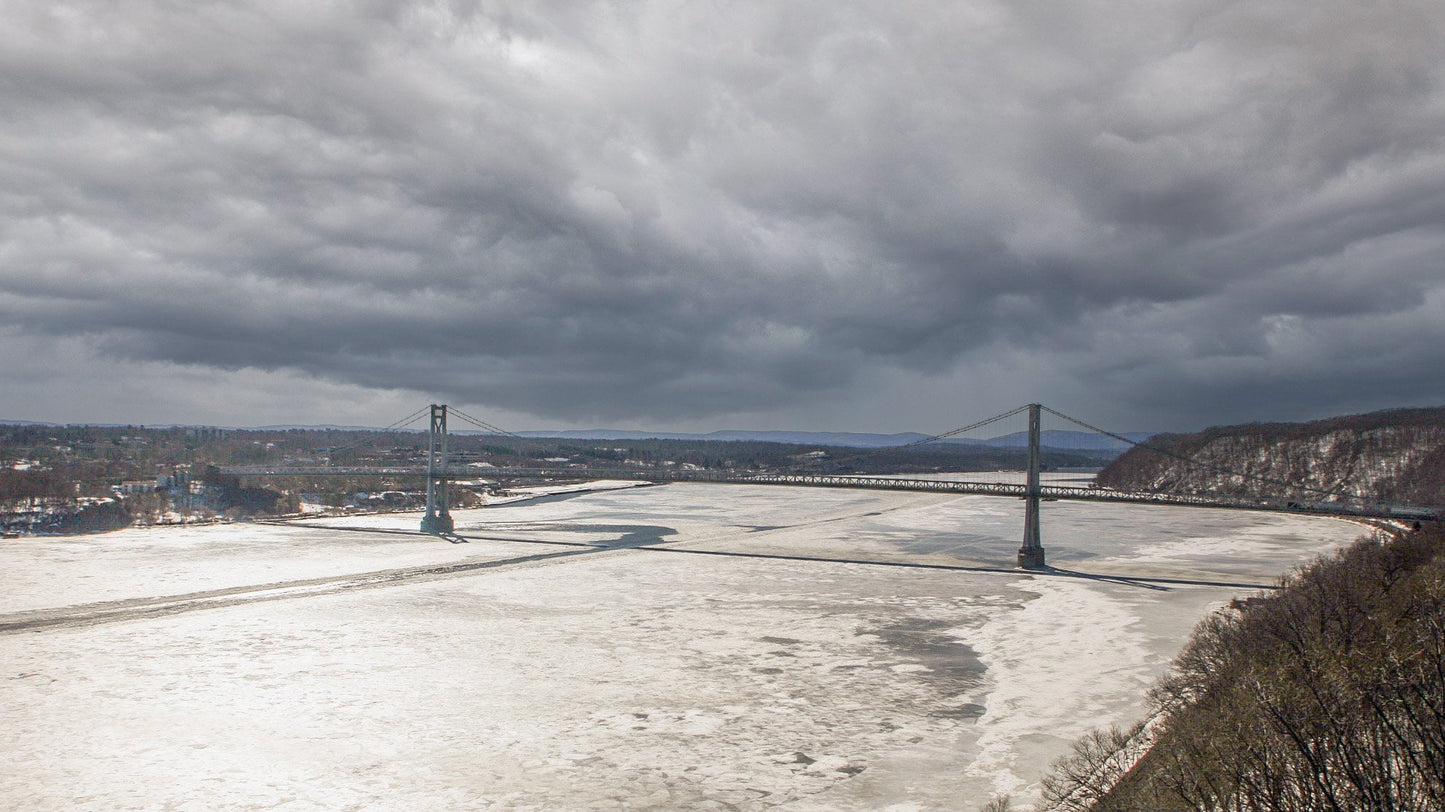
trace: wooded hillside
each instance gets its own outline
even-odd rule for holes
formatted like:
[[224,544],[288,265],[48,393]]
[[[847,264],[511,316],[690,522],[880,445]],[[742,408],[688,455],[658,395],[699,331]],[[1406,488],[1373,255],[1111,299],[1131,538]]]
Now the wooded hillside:
[[1237,603],[1200,623],[1170,674],[1153,690],[1154,720],[1128,730],[1104,729],[1085,737],[1045,781],[1046,808],[1061,810],[1278,810],[1308,812],[1319,810],[1445,810],[1445,535],[1433,525],[1398,539],[1371,538],[1299,570],[1274,594]]
[[1190,435],[1158,435],[1114,460],[1096,479],[1100,486],[1120,489],[1278,497],[1312,502],[1327,498],[1326,493],[1345,493],[1376,502],[1445,506],[1445,408],[1392,410],[1296,424],[1251,424],[1212,428]]

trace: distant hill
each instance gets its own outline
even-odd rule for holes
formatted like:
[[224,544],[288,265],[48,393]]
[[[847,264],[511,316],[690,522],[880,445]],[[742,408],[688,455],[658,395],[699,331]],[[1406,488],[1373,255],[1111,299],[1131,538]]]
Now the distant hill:
[[[732,442],[766,442],[784,444],[863,448],[891,448],[927,440],[930,435],[913,432],[894,433],[822,432],[774,430],[722,430],[700,433],[606,429],[594,429],[554,431],[540,430],[518,432],[516,436],[535,439],[560,439],[613,441],[666,440]],[[1090,432],[1057,430],[1046,430],[1040,435],[1044,446],[1061,450],[1088,452],[1122,452],[1131,445],[1110,437]],[[1027,447],[1027,432],[1017,432],[987,439],[950,438],[937,443],[989,448],[1014,449]],[[230,430],[272,432],[295,431],[378,432],[383,429],[362,426],[279,424],[244,428],[223,427]],[[485,433],[454,425],[449,427],[454,435],[480,435]],[[1133,432],[1120,435],[1138,443],[1150,438],[1150,433]],[[62,425],[30,421],[0,420],[0,425]],[[426,432],[425,425],[400,430],[406,432]],[[182,427],[176,424],[148,426],[152,428]],[[90,424],[102,427],[117,427],[124,424]]]
[[523,437],[599,440],[641,440],[648,439],[735,442],[769,442],[787,444],[877,448],[898,446],[925,439],[928,435],[913,433],[882,434],[835,432],[722,430],[706,433],[657,432],[607,429],[573,430],[556,432],[540,431],[519,432]]
[[[636,440],[651,439],[705,441],[737,441],[866,448],[884,448],[901,446],[928,439],[929,435],[912,432],[889,434],[834,432],[721,430],[704,434],[595,429],[556,432],[534,431],[520,433],[523,437],[599,440]],[[1042,444],[1047,447],[1069,450],[1119,452],[1132,446],[1108,436],[1087,432],[1056,430],[1046,430],[1041,433]],[[987,439],[966,439],[950,438],[939,443],[997,448],[1022,448],[1027,446],[1027,432],[1019,432]],[[1120,435],[1136,442],[1145,441],[1152,434],[1136,432]]]
[[1099,485],[1123,489],[1263,495],[1313,502],[1326,497],[1317,491],[1349,494],[1384,503],[1445,505],[1445,408],[1391,410],[1301,423],[1260,423],[1210,428],[1194,434],[1166,434],[1153,436],[1146,445],[1163,453],[1137,447],[1116,458],[1096,477]]
[[[1126,442],[1104,435],[1091,432],[1062,430],[1044,430],[1039,434],[1042,446],[1059,449],[1121,452],[1147,440],[1154,435],[1146,432],[1132,432],[1119,434],[1131,442]],[[1022,448],[1028,445],[1028,432],[1017,432],[977,443],[991,447],[1010,448]]]
[[[381,432],[385,429],[373,427],[329,424],[303,425],[299,424],[279,424],[245,428],[229,427],[205,427],[209,428],[221,428],[227,430],[256,431],[274,432],[279,431],[322,431],[345,432]],[[419,428],[414,427],[400,429],[397,431],[417,431],[424,432],[428,430],[427,426],[424,422]]]

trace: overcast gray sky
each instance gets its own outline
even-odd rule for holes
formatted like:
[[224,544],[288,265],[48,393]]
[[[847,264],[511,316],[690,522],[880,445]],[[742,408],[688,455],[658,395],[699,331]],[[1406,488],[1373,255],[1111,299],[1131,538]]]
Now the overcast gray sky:
[[1033,400],[1119,430],[1195,428],[1215,423],[1302,418],[1445,401],[1445,9],[1441,0],[1164,0],[818,2],[520,2],[0,0],[0,418],[91,422],[387,424],[430,402],[448,402],[506,428],[945,430]]

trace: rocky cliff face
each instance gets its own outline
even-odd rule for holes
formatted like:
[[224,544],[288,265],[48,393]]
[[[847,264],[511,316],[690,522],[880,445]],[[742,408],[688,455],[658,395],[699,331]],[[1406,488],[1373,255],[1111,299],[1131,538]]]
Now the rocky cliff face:
[[1134,448],[1116,459],[1096,479],[1101,486],[1123,489],[1277,497],[1312,502],[1331,499],[1325,494],[1347,494],[1375,502],[1445,506],[1445,408],[1395,410],[1296,424],[1255,424],[1212,428],[1193,435],[1156,435],[1142,448]]

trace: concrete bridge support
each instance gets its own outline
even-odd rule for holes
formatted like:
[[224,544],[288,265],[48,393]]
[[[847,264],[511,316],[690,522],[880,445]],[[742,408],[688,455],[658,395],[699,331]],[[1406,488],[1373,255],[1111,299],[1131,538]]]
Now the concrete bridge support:
[[434,404],[430,406],[431,414],[429,433],[426,510],[420,528],[423,533],[452,533],[455,525],[449,511],[449,480],[446,474],[448,469],[447,450],[447,406]]
[[1040,539],[1039,517],[1041,456],[1040,443],[1041,404],[1029,404],[1028,466],[1025,493],[1025,522],[1022,546],[1018,553],[1018,566],[1025,569],[1042,569],[1046,567],[1045,552]]

